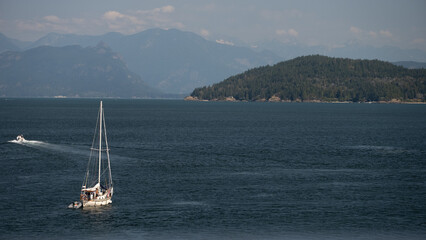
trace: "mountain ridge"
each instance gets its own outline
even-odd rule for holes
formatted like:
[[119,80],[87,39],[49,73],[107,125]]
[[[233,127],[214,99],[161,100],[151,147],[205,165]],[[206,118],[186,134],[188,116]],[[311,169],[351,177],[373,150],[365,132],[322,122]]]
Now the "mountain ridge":
[[129,71],[119,55],[103,44],[99,44],[95,47],[83,47],[76,45],[61,47],[42,46],[21,52],[8,51],[0,54],[0,96],[5,97],[52,97],[56,96],[77,97],[98,97],[149,98],[161,96],[161,93],[156,90],[151,88],[137,75]]
[[[223,44],[219,41],[210,41],[194,33],[173,29],[166,30],[156,28],[129,35],[114,32],[94,36],[84,35],[51,33],[31,43],[10,39],[0,34],[0,52],[4,49],[29,49],[40,46],[51,46],[60,47],[72,45],[79,45],[83,47],[93,47],[101,41],[108,45],[112,50],[121,56],[129,70],[139,75],[147,84],[164,92],[187,95],[196,88],[217,83],[231,76],[256,67],[275,64],[286,59],[290,56],[300,54],[303,47],[296,45],[282,47],[286,45],[277,45],[275,52],[255,50],[249,47],[232,46]],[[425,63],[401,61],[394,64],[403,65],[409,68],[418,68],[426,65]],[[320,47],[310,47],[307,53],[326,51]],[[2,49],[2,39],[6,39],[5,43],[13,44]],[[374,55],[374,49],[368,48],[369,52]]]
[[155,27],[129,36],[114,32],[96,36],[51,33],[34,42],[30,47],[42,46],[46,45],[60,47],[68,45],[94,46],[101,40],[123,57],[130,70],[138,74],[151,86],[167,93],[188,94],[196,87],[217,82],[229,76],[256,66],[275,63],[282,59],[270,52],[257,52],[245,47],[230,46],[207,40],[194,33],[172,29],[164,30]]
[[5,35],[1,33],[0,34],[0,54],[1,52],[10,51],[19,51],[20,49],[20,47],[15,44],[13,40],[14,39],[9,38]]

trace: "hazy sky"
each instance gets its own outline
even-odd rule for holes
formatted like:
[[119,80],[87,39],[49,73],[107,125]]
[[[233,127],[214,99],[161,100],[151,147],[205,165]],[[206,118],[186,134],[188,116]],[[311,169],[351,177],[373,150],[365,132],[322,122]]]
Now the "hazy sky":
[[178,0],[119,0],[0,0],[0,31],[10,37],[22,40],[35,40],[50,32],[97,35],[109,32],[120,32],[126,34],[133,34],[153,27],[172,28],[194,32],[211,40],[217,40],[222,43],[238,45],[244,43],[254,45],[258,42],[275,40],[277,41],[307,45],[324,45],[330,47],[336,47],[355,42],[361,44],[377,46],[397,46],[401,48],[418,48],[426,51],[426,0],[298,0],[294,1],[278,0],[228,0],[224,1]]

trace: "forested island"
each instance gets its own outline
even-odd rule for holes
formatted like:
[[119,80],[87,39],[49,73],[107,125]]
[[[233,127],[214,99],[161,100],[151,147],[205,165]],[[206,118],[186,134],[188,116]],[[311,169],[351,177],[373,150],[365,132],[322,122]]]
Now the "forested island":
[[234,76],[214,85],[195,89],[186,100],[235,101],[269,101],[273,102],[282,101],[313,102],[425,102],[426,94],[426,69],[409,69],[386,62],[377,60],[359,60],[329,57],[317,55],[300,57],[271,66],[266,66],[255,68]]

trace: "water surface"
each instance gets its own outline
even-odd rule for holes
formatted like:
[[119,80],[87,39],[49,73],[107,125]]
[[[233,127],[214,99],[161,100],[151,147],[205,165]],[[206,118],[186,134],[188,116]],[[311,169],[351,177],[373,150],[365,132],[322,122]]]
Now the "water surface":
[[[41,239],[73,239],[77,238],[102,239],[264,239],[423,239],[426,235],[426,105],[275,103],[190,102],[165,100],[104,100],[104,105],[114,185],[113,205],[92,209],[70,210],[65,207],[72,201],[77,200],[84,175],[100,102],[93,99],[0,99],[0,201],[0,238]],[[19,134],[23,134],[29,142],[22,144],[11,142]]]

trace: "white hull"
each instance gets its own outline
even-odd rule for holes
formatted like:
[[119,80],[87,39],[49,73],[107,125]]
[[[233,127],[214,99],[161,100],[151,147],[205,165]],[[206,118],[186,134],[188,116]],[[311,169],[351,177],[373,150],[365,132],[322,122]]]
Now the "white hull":
[[26,142],[25,137],[24,139],[23,135],[19,135],[16,137],[16,141],[19,142]]
[[[96,206],[101,206],[110,204],[113,201],[111,200],[113,193],[113,189],[110,189],[110,191],[104,192],[104,194],[97,196],[96,196],[92,199],[88,199],[90,198],[90,194],[81,196],[81,200],[83,205],[83,207]],[[89,198],[85,197],[88,196]]]
[[96,199],[87,201],[83,201],[83,207],[93,207],[107,205],[111,203],[112,203],[112,202],[111,198],[107,198],[109,199]]

